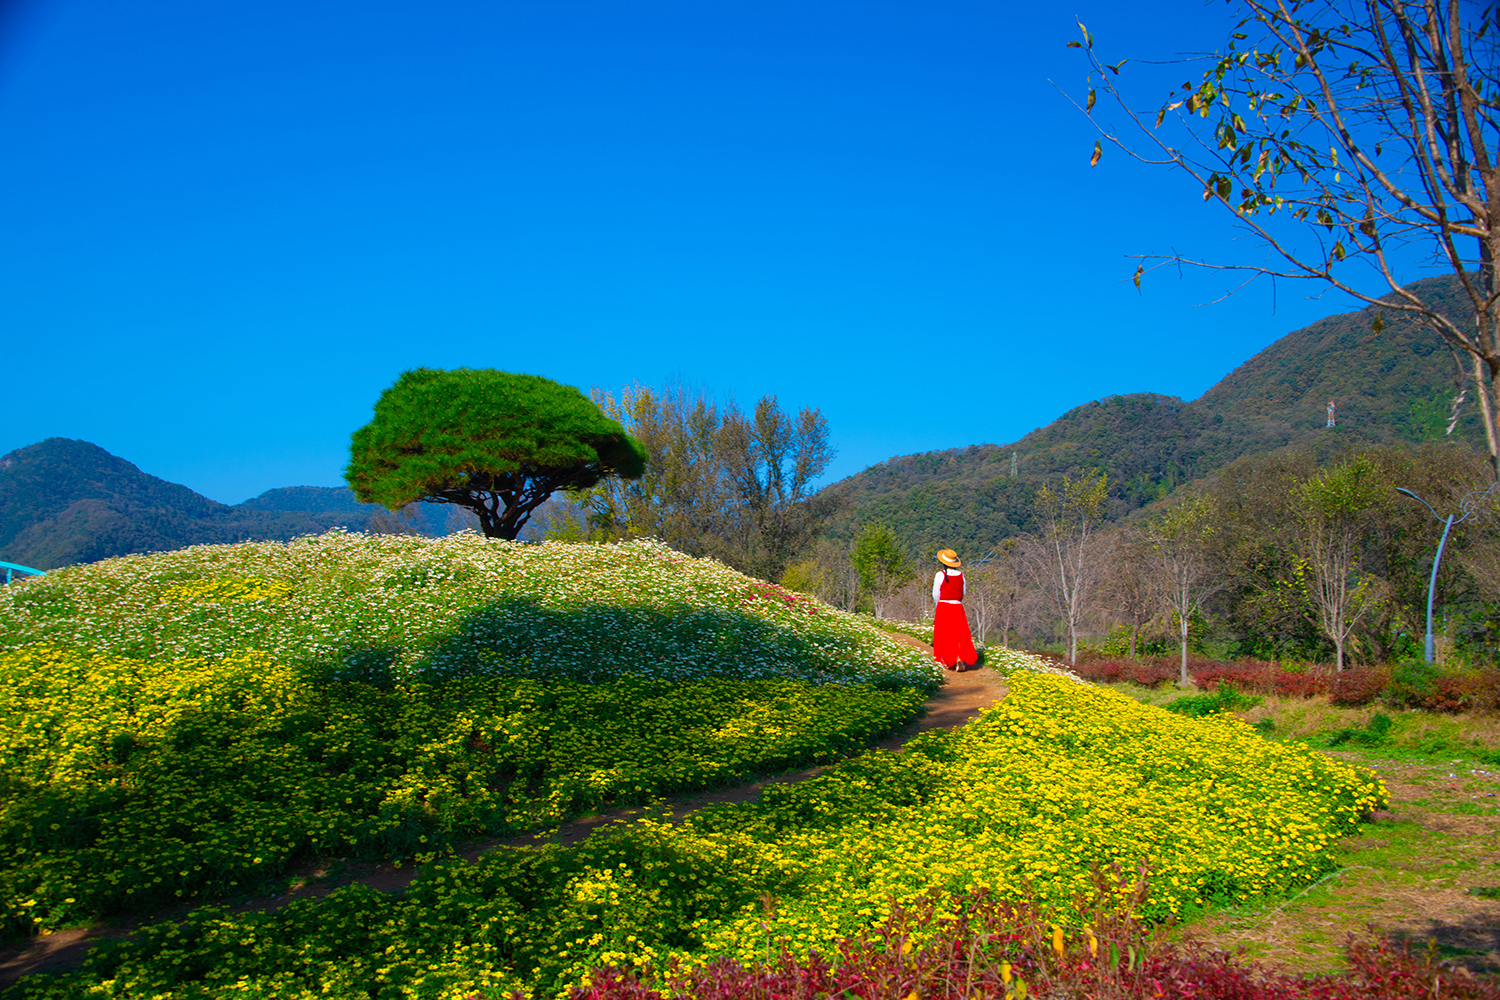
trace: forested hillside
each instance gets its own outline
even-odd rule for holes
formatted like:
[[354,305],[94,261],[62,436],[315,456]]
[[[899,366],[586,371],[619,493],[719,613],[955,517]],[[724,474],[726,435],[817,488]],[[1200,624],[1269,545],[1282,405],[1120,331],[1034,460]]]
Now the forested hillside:
[[[947,545],[979,552],[1030,527],[1035,492],[1043,483],[1099,469],[1112,481],[1110,515],[1116,519],[1174,491],[1180,484],[1207,475],[1242,456],[1315,441],[1330,446],[1444,440],[1459,369],[1438,336],[1416,324],[1387,315],[1381,332],[1374,331],[1375,307],[1327,318],[1279,339],[1192,402],[1148,392],[1110,397],[1079,406],[1010,445],[983,445],[893,458],[827,488],[850,501],[827,535],[846,544],[863,524],[887,523],[917,557]],[[1472,401],[1462,410],[1452,438],[1482,448],[1482,430]],[[1453,277],[1443,276],[1418,282],[1425,294],[1451,300],[1455,314],[1464,314]],[[1332,399],[1337,405],[1337,427],[1326,428],[1326,404]]]
[[299,510],[256,505],[228,506],[202,496],[189,489],[142,472],[132,464],[89,442],[51,438],[0,457],[0,560],[47,569],[132,553],[175,549],[194,544],[259,539],[288,539],[338,526],[362,527],[371,513],[339,509]]

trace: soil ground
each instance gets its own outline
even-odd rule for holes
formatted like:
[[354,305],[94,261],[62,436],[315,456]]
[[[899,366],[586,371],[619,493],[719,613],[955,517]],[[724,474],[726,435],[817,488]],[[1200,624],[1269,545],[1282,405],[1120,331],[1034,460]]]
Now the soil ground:
[[[96,925],[56,931],[0,951],[0,988],[36,972],[61,972],[77,967],[93,944],[127,937],[140,927],[157,921],[181,918],[186,907],[127,924]],[[981,710],[999,701],[1008,692],[1003,678],[988,669],[947,674],[944,685],[925,702],[925,713],[899,730],[873,743],[875,747],[897,751],[916,734],[933,729],[951,729],[978,716]],[[353,865],[335,861],[307,868],[293,879],[294,888],[282,894],[246,900],[230,909],[238,913],[276,909],[298,899],[317,898],[343,886],[359,883],[390,893],[406,888],[419,871],[411,865]],[[628,819],[647,811],[659,816],[661,807],[639,807],[580,817],[554,830],[532,836],[471,842],[455,853],[468,861],[503,846],[526,846],[550,842],[573,845],[607,824]],[[754,783],[684,795],[664,803],[677,818],[709,805],[753,801],[768,784],[802,781],[821,773],[825,766],[772,775]],[[930,653],[932,647],[911,636],[890,632],[892,639]]]

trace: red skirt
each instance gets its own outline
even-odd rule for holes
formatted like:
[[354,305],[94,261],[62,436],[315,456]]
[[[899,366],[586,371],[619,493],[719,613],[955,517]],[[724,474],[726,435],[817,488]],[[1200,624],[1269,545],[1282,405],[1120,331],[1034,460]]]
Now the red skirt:
[[951,670],[959,664],[972,665],[977,661],[977,655],[973,645],[965,612],[961,604],[936,603],[934,623],[933,646],[935,659]]

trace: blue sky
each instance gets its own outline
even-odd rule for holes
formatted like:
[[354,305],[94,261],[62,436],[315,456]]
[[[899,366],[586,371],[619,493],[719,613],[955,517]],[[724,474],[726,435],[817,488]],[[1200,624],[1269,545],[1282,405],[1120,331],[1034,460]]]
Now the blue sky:
[[[0,453],[55,435],[90,440],[156,474],[230,504],[282,485],[339,485],[350,432],[367,420],[376,395],[407,367],[490,367],[539,374],[585,389],[680,379],[745,404],[772,392],[788,407],[820,406],[840,452],[828,481],[901,453],[1016,439],[1087,399],[1148,389],[1193,398],[1278,336],[1352,304],[1293,285],[1251,290],[1210,306],[1232,281],[1215,275],[1155,277],[1137,294],[1126,254],[1167,249],[1256,257],[1186,182],[1109,155],[1091,171],[1092,129],[1048,80],[1081,95],[1084,63],[1066,44],[1082,17],[1107,53],[1163,58],[1214,47],[1230,28],[1222,3],[779,2],[482,3],[295,0],[21,0],[0,21],[0,334],[9,404],[0,415]],[[1150,103],[1194,68],[1142,67],[1138,92]]]

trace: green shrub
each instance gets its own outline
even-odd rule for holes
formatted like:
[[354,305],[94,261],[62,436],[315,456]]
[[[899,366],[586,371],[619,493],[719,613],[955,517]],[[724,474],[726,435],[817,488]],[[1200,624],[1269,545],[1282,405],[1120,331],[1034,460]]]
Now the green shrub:
[[1392,726],[1392,718],[1378,711],[1364,727],[1347,727],[1330,734],[1327,740],[1327,746],[1334,747],[1351,743],[1356,745],[1368,747],[1382,746],[1388,743]]
[[1221,683],[1212,692],[1182,697],[1169,703],[1165,707],[1167,711],[1195,718],[1199,718],[1223,713],[1244,711],[1262,703],[1263,699],[1257,696],[1248,696],[1240,693],[1233,684]]

